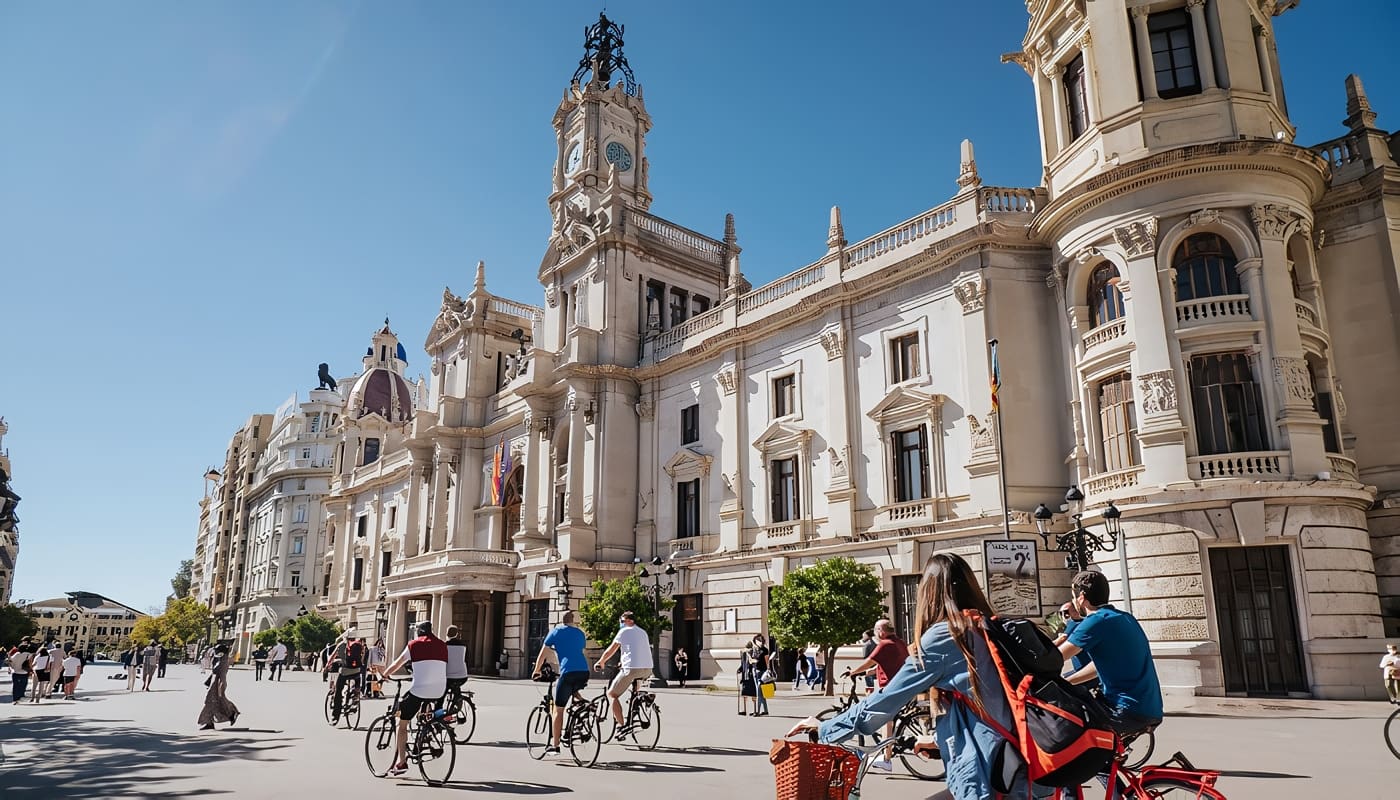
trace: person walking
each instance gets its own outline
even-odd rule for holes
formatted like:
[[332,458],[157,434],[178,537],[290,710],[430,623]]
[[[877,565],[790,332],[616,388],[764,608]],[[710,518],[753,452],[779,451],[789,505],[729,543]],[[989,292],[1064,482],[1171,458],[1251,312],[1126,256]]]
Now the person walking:
[[124,663],[128,664],[127,675],[127,692],[133,692],[136,688],[137,672],[140,659],[139,649],[134,642],[123,656]]
[[150,685],[155,676],[160,656],[160,648],[156,639],[151,639],[149,643],[141,652],[142,677],[142,691],[150,691]]
[[[47,650],[41,648],[32,655],[30,666],[33,675],[47,675],[49,658]],[[44,699],[48,685],[46,680],[37,679],[31,681],[30,694],[30,703],[39,703]]]
[[252,657],[255,668],[255,682],[261,681],[268,657],[268,651],[265,646],[260,645],[252,652]]
[[1387,651],[1380,662],[1384,683],[1390,703],[1400,705],[1400,646],[1394,643],[1387,644]]
[[159,656],[157,678],[165,678],[169,657],[169,652],[168,648],[162,647]]
[[756,690],[754,699],[755,709],[752,716],[756,717],[768,715],[767,697],[764,692],[764,684],[774,682],[773,675],[769,669],[770,660],[764,637],[760,633],[752,639],[749,645],[748,651],[754,677]]
[[83,670],[83,661],[80,657],[74,645],[69,644],[69,654],[62,663],[63,673],[63,698],[74,701],[77,682]]
[[[45,683],[44,689],[46,698],[54,693],[60,691],[62,686],[63,668],[62,664],[67,655],[63,647],[57,641],[51,641],[48,646],[48,674],[43,679]],[[41,679],[36,675],[35,680]]]
[[239,709],[226,697],[227,675],[230,664],[229,649],[227,644],[221,643],[215,646],[210,674],[206,681],[208,688],[202,710],[197,720],[201,730],[212,730],[216,722],[235,723],[239,715]]
[[826,651],[821,645],[814,645],[814,652],[812,659],[814,665],[813,676],[814,679],[813,688],[824,687],[826,668]]
[[[867,630],[862,633],[860,643],[862,647],[862,660],[868,660],[878,644],[875,640],[873,630]],[[875,676],[873,672],[868,672],[864,675],[864,679],[866,690],[866,695],[874,694],[875,688]]]
[[[748,716],[752,713],[748,710],[751,706],[751,699],[756,697],[759,688],[757,680],[758,676],[753,667],[749,649],[745,648],[740,651],[740,660],[736,676],[739,692],[739,716]],[[756,701],[752,701],[752,706],[756,711]]]
[[812,686],[809,674],[809,659],[807,655],[808,645],[803,645],[797,650],[795,666],[795,676],[793,690],[796,691],[800,689],[804,679],[809,681],[809,688]]
[[685,682],[688,676],[688,654],[684,647],[678,647],[675,651],[673,658],[676,674],[680,688],[685,688]]
[[32,660],[31,645],[24,643],[19,646],[14,653],[9,656],[8,665],[11,671],[12,689],[12,704],[20,704],[25,696],[30,674],[30,665]]
[[268,675],[268,680],[271,681],[275,680],[280,682],[288,652],[287,644],[279,640],[276,643],[269,654],[270,664]]
[[559,661],[559,675],[555,683],[554,703],[552,709],[553,724],[551,732],[551,742],[545,751],[546,755],[560,753],[560,743],[565,711],[575,695],[581,692],[587,685],[590,674],[585,654],[586,636],[575,624],[575,611],[564,611],[559,625],[549,632],[544,641],[531,674],[534,680],[540,680],[548,657],[548,650],[553,649]]

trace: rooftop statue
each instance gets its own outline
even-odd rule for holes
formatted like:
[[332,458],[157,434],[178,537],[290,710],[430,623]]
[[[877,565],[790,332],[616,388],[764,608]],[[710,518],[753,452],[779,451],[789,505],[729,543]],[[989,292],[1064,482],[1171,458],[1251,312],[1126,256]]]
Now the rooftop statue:
[[318,389],[329,389],[333,391],[337,390],[337,383],[330,373],[328,363],[320,363],[318,370],[319,385]]

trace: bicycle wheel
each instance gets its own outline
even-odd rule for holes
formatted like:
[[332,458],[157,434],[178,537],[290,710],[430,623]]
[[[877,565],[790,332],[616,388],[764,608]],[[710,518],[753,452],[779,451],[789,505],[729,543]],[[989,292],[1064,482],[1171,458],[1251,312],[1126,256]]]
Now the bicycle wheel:
[[474,733],[476,722],[476,711],[473,700],[469,697],[464,696],[459,708],[455,712],[456,724],[451,728],[453,736],[459,743],[468,743]]
[[324,714],[327,724],[334,726],[336,723],[332,721],[333,717],[334,696],[331,692],[326,695],[324,706]]
[[394,762],[395,752],[395,737],[397,718],[390,714],[386,714],[371,722],[366,735],[365,752],[366,762],[371,773],[376,777],[385,775]]
[[1151,757],[1155,746],[1155,733],[1151,730],[1147,730],[1125,744],[1124,768],[1135,771],[1146,764]]
[[527,720],[526,741],[528,754],[534,759],[539,760],[543,758],[546,749],[552,742],[552,715],[544,705],[535,706]]
[[[946,778],[946,766],[940,757],[925,758],[913,753],[899,753],[899,759],[909,773],[922,780],[940,781]],[[895,729],[895,736],[901,739],[930,735],[934,734],[934,725],[928,714],[921,713],[904,717],[897,722]]]
[[342,708],[341,720],[349,730],[357,730],[360,719],[362,706],[362,696],[356,691],[351,691],[343,703]]
[[[1156,799],[1161,798],[1168,800],[1186,800],[1186,798],[1196,798],[1200,800],[1225,800],[1225,796],[1215,788],[1193,780],[1161,777],[1144,779],[1138,784],[1140,795]],[[1125,797],[1130,790],[1125,790]]]
[[449,780],[455,766],[456,750],[456,743],[446,726],[436,722],[422,725],[415,740],[414,757],[417,761],[420,774],[428,785],[441,786]]
[[601,727],[595,715],[591,704],[583,704],[570,710],[566,722],[571,756],[577,765],[583,767],[590,767],[596,764],[601,748]]
[[653,750],[658,746],[661,729],[661,712],[653,697],[640,701],[636,704],[632,718],[631,736],[641,749],[649,751]]

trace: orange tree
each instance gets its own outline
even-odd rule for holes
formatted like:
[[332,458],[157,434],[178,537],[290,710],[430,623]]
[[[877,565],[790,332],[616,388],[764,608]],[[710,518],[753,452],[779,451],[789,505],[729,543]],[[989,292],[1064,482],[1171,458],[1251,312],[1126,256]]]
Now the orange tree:
[[786,573],[782,584],[773,587],[769,607],[769,631],[781,648],[799,648],[809,643],[817,645],[826,655],[825,693],[829,696],[833,694],[835,674],[835,653],[839,647],[859,640],[861,634],[886,613],[886,607],[881,602],[886,595],[879,578],[870,567],[849,558],[830,558],[805,568]]

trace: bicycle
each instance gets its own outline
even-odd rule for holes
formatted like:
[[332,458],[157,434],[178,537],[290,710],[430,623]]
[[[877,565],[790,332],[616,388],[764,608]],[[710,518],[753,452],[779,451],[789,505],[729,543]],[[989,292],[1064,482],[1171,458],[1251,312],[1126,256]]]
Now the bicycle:
[[336,683],[332,682],[326,695],[324,707],[324,713],[327,723],[336,728],[343,721],[349,730],[357,730],[360,719],[362,694],[358,679],[346,681],[341,687],[341,712],[339,720],[333,717],[334,711],[335,691]]
[[[602,731],[592,703],[575,693],[566,709],[560,741],[561,748],[567,746],[574,762],[581,767],[591,767],[597,762],[602,742]],[[536,760],[542,760],[553,740],[553,725],[554,691],[558,676],[548,671],[547,687],[539,705],[534,708],[527,719],[526,744],[529,755]]]
[[1400,709],[1396,709],[1388,718],[1383,728],[1383,734],[1387,747],[1396,758],[1400,760],[1400,723],[1396,723],[1400,718]]
[[[456,742],[451,729],[452,719],[445,709],[435,710],[432,702],[424,702],[417,713],[409,722],[406,744],[406,760],[417,764],[418,770],[424,781],[430,785],[444,785],[450,778],[456,761]],[[377,777],[385,776],[394,765],[398,711],[402,698],[405,679],[383,677],[396,683],[395,695],[388,712],[372,721],[367,730],[365,749],[366,762],[372,774]]]
[[[460,744],[468,743],[474,733],[477,715],[474,700],[474,691],[466,690],[459,686],[449,687],[445,697],[443,706],[449,717],[455,720],[451,729],[455,740]],[[460,730],[465,730],[465,735],[459,734]]]
[[620,742],[625,737],[631,738],[640,749],[647,751],[655,750],[659,743],[661,724],[661,710],[653,693],[640,690],[640,679],[634,679],[629,688],[623,724],[620,728],[611,714],[610,701],[605,690],[603,694],[590,703],[595,713],[600,719],[600,727],[610,728],[603,741],[610,742],[615,739]]
[[1122,737],[1122,745],[1125,752],[1124,766],[1134,770],[1142,768],[1150,759],[1155,748],[1155,724],[1140,732]]

